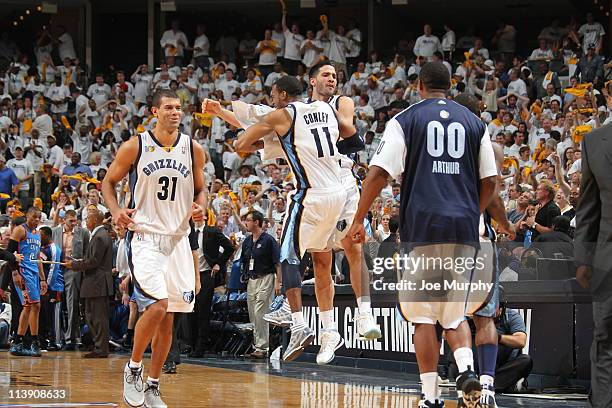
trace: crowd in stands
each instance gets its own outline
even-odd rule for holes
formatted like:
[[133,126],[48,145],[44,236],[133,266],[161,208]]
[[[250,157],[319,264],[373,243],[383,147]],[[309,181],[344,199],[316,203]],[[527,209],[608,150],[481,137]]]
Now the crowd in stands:
[[[264,214],[263,229],[279,240],[289,192],[296,186],[289,168],[283,160],[263,161],[258,153],[240,155],[231,147],[242,130],[201,112],[201,101],[211,97],[231,109],[233,101],[271,105],[270,90],[275,80],[285,75],[295,75],[303,84],[303,98],[309,97],[308,69],[323,58],[331,60],[338,72],[338,92],[355,100],[355,124],[367,147],[356,156],[354,174],[363,179],[388,122],[394,115],[421,100],[416,87],[420,68],[429,61],[443,61],[452,77],[449,100],[465,93],[476,96],[491,139],[503,147],[504,159],[501,194],[518,235],[513,245],[508,246],[501,259],[504,279],[518,279],[530,269],[525,259],[538,250],[537,241],[571,240],[581,176],[580,143],[586,132],[612,122],[612,62],[605,56],[604,27],[589,13],[583,23],[572,20],[566,26],[555,20],[531,41],[539,46],[527,54],[518,54],[517,31],[510,23],[501,23],[493,38],[478,38],[470,32],[455,33],[451,27],[424,26],[422,35],[413,40],[401,39],[394,55],[383,56],[373,50],[366,55],[364,37],[356,25],[331,24],[325,15],[306,28],[292,23],[284,11],[281,20],[257,38],[246,32],[240,42],[234,35],[222,34],[213,47],[203,24],[193,33],[185,34],[175,20],[159,41],[164,57],[158,68],[143,64],[134,69],[88,75],[75,51],[70,35],[61,27],[41,31],[33,49],[19,50],[5,34],[0,40],[0,57],[5,61],[0,78],[0,208],[4,222],[3,239],[6,244],[12,221],[33,204],[43,210],[42,223],[55,228],[75,213],[81,226],[91,205],[107,214],[100,192],[101,181],[121,144],[138,133],[154,129],[156,120],[151,111],[151,92],[161,89],[175,89],[183,104],[184,115],[181,130],[203,146],[208,160],[204,169],[210,191],[207,226],[216,227],[229,239],[236,250],[228,264],[240,259],[240,244],[248,234],[245,219],[251,210]],[[373,206],[367,220],[370,256],[376,256],[378,245],[397,232],[401,180],[391,180]],[[124,203],[129,194],[127,179],[116,192]],[[338,267],[336,281],[342,282],[347,273]]]

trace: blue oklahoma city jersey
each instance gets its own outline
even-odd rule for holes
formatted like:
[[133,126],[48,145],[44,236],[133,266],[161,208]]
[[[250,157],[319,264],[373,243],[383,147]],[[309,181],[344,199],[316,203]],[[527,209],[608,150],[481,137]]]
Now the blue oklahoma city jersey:
[[482,121],[466,108],[450,100],[434,98],[424,100],[397,114],[388,124],[378,149],[370,164],[383,168],[393,177],[403,173],[400,209],[400,235],[403,242],[414,244],[439,243],[475,243],[479,241],[478,229],[480,212],[479,187],[480,180],[497,174],[490,138]]
[[[61,266],[58,264],[48,264],[43,266],[49,289],[55,291],[64,291],[64,273]],[[49,261],[60,262],[61,260],[61,249],[57,244],[53,243],[41,248],[41,259]]]
[[26,224],[22,224],[26,231],[26,238],[19,242],[19,254],[23,255],[24,259],[20,263],[20,267],[23,274],[38,276],[39,271],[38,266],[38,261],[41,245],[40,234],[36,231],[31,231]]

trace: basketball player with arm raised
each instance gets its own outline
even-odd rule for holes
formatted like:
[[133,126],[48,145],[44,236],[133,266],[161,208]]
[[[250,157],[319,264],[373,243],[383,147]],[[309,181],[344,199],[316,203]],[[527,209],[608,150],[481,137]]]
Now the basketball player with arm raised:
[[[423,100],[401,112],[388,122],[380,145],[372,159],[355,218],[348,234],[356,241],[363,242],[365,238],[363,220],[372,202],[386,184],[389,176],[396,177],[403,174],[400,208],[400,235],[403,245],[407,245],[412,257],[440,258],[448,254],[454,258],[474,258],[479,241],[478,229],[480,216],[489,205],[496,191],[497,171],[489,134],[482,121],[466,108],[445,98],[450,85],[450,75],[442,63],[432,62],[423,66],[419,77],[418,88]],[[476,408],[479,404],[482,387],[474,371],[474,361],[471,346],[471,334],[465,318],[465,302],[440,302],[430,298],[424,301],[400,302],[400,309],[403,315],[415,325],[414,343],[422,384],[423,399],[418,406],[422,408],[438,408],[444,406],[438,384],[437,365],[440,350],[435,328],[437,322],[444,328],[447,340],[454,354],[460,373],[456,381],[459,396],[458,407]],[[409,271],[414,275],[427,277],[430,272],[439,272],[422,266]],[[457,276],[458,271],[451,269],[447,272]]]
[[[154,130],[141,133],[122,145],[109,169],[102,186],[103,195],[116,224],[128,229],[126,236],[126,249],[137,305],[143,313],[135,328],[134,342],[130,361],[124,367],[124,401],[133,408],[143,405],[163,408],[167,405],[161,399],[159,388],[159,378],[172,341],[173,312],[190,313],[193,309],[195,294],[195,275],[188,237],[190,230],[190,219],[197,223],[203,221],[207,198],[203,170],[205,159],[202,147],[188,136],[178,131],[182,115],[180,99],[173,91],[161,90],[153,95],[152,113],[159,119]],[[115,186],[129,173],[131,199],[127,208],[120,208],[116,195]],[[146,385],[143,380],[143,354],[150,342],[152,347],[151,365]]]
[[287,199],[290,203],[283,227],[280,258],[283,284],[290,305],[292,322],[290,342],[283,356],[284,361],[294,360],[314,338],[314,333],[306,324],[302,313],[300,263],[302,255],[307,251],[311,252],[313,262],[329,273],[331,266],[332,254],[327,245],[333,234],[342,213],[346,199],[346,193],[341,184],[336,144],[339,136],[351,137],[356,132],[351,122],[343,121],[326,102],[301,103],[296,100],[302,90],[296,78],[287,76],[280,79],[272,86],[272,97],[278,109],[264,116],[260,122],[251,126],[239,137],[234,146],[239,152],[251,152],[261,148],[264,136],[275,133],[280,141],[290,167],[296,178],[297,186]]

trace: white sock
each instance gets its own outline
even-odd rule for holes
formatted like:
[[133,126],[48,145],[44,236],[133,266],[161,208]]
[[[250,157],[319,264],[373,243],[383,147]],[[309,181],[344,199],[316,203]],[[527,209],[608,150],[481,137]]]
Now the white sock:
[[422,382],[422,392],[426,401],[434,402],[435,400],[439,398],[438,385],[438,372],[429,372],[427,373],[420,374],[420,378]]
[[155,379],[150,377],[147,378],[147,383],[150,385],[155,385],[159,386],[159,378]]
[[334,318],[334,309],[326,311],[322,311],[319,313],[322,325],[324,330],[337,330],[336,325]]
[[142,361],[138,362],[134,362],[134,361],[130,359],[129,366],[131,368],[135,368],[133,369],[140,368],[142,365]]
[[297,311],[299,312],[295,312],[291,313],[292,319],[293,324],[292,325],[291,330],[295,330],[303,328],[305,325],[305,323],[302,311]]
[[480,378],[480,382],[482,386],[486,386],[490,388],[493,388],[494,384],[494,378],[488,375],[481,375]]
[[281,307],[282,310],[290,313],[291,311],[291,310],[289,302],[287,298],[285,298]]
[[459,373],[463,373],[469,369],[474,369],[473,355],[472,348],[463,347],[455,350],[453,354],[457,364]]
[[361,296],[356,298],[358,307],[360,313],[372,313],[371,304],[371,302],[368,297],[366,301],[366,297]]

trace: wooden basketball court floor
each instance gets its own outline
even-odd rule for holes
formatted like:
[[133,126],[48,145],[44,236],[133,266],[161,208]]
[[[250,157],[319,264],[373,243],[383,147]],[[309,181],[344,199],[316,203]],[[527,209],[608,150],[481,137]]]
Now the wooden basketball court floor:
[[[419,397],[418,377],[401,373],[331,366],[321,367],[315,364],[296,362],[286,364],[261,362],[255,363],[234,359],[203,359],[194,364],[184,362],[178,366],[178,374],[162,375],[161,382],[162,397],[169,407],[252,407],[353,408],[371,407],[400,408],[417,408]],[[122,355],[112,355],[107,359],[82,359],[80,352],[54,352],[44,353],[42,358],[14,357],[3,351],[0,355],[0,407],[63,407],[80,406],[128,407],[122,400],[122,370],[128,356]],[[585,407],[584,403],[525,401],[501,397],[498,403],[501,407]],[[40,398],[40,390],[65,392],[65,399]],[[29,390],[34,393],[38,390],[39,398],[15,399]],[[445,407],[454,408],[457,404],[448,400]],[[145,379],[149,360],[145,359]]]

